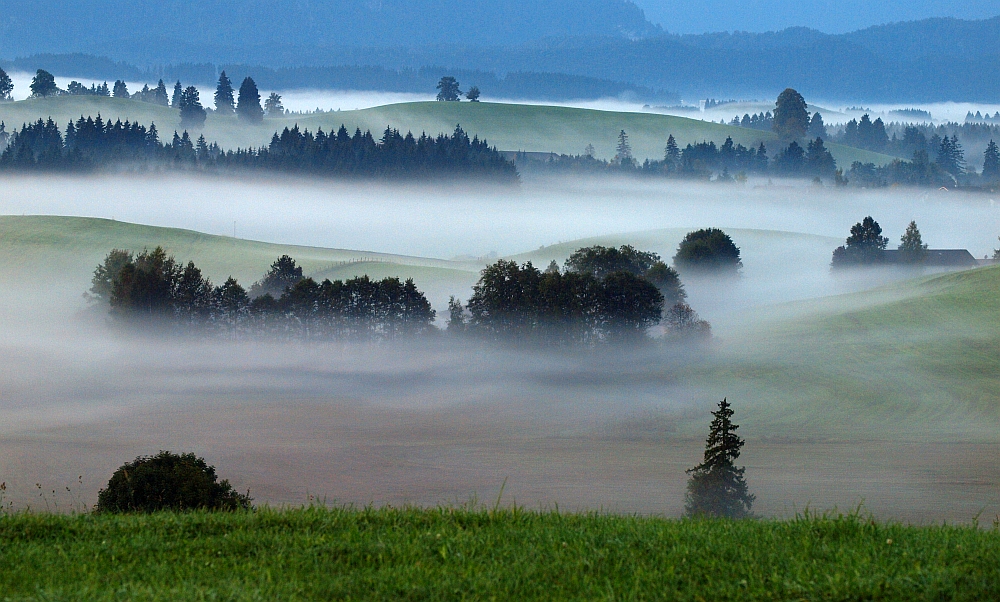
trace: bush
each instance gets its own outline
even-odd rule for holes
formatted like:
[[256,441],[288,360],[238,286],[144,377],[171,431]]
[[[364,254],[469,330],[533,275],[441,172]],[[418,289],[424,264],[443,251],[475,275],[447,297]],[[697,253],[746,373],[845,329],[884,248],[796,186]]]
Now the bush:
[[675,266],[682,270],[706,270],[736,273],[742,266],[739,249],[724,231],[714,228],[707,228],[688,233],[680,244],[677,252],[673,259]]
[[137,458],[132,462],[122,466],[113,474],[106,488],[99,492],[96,511],[113,513],[130,512],[153,512],[163,510],[173,510],[177,511],[198,509],[221,510],[245,510],[251,507],[252,498],[235,491],[226,479],[218,483],[215,468],[191,453],[178,455],[167,451],[160,451],[157,455]]

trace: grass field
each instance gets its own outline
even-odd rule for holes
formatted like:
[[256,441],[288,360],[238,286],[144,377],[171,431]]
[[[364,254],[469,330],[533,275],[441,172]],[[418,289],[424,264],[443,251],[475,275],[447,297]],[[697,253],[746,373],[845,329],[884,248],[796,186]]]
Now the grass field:
[[1000,597],[1000,540],[996,532],[958,526],[911,527],[871,522],[856,516],[807,517],[789,521],[680,521],[600,514],[571,514],[504,509],[494,511],[458,509],[310,509],[228,514],[189,513],[136,516],[19,514],[0,516],[0,598],[7,600],[404,600],[651,599],[674,600],[982,600]]
[[[625,130],[629,135],[634,154],[639,159],[661,159],[667,137],[672,133],[682,148],[686,144],[710,140],[720,144],[730,135],[735,142],[750,146],[775,140],[775,134],[681,117],[655,114],[618,112],[551,106],[491,103],[418,102],[395,104],[359,110],[321,113],[268,119],[260,126],[246,126],[234,119],[210,114],[203,133],[209,141],[215,141],[226,149],[267,144],[276,130],[295,125],[315,131],[321,127],[327,132],[334,131],[343,124],[353,133],[355,128],[370,129],[378,139],[386,126],[417,134],[425,132],[431,135],[451,132],[457,124],[501,149],[580,155],[588,144],[593,144],[599,157],[613,158],[619,130]],[[164,139],[179,127],[179,116],[175,110],[130,100],[83,96],[68,96],[19,101],[0,105],[0,118],[13,128],[25,122],[51,117],[64,127],[70,119],[100,114],[106,119],[137,120],[145,124],[155,121]],[[847,168],[855,160],[884,164],[894,159],[888,156],[834,144],[827,145],[840,166]],[[768,148],[772,159],[776,151]]]

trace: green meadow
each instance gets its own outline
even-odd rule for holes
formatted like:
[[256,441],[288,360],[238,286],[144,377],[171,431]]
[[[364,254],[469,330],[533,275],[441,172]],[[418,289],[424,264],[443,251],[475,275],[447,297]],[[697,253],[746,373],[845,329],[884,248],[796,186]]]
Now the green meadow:
[[[413,102],[387,105],[373,108],[267,118],[262,125],[249,126],[229,117],[210,114],[203,131],[195,132],[227,149],[268,144],[275,131],[296,125],[313,131],[322,128],[329,133],[344,125],[353,133],[354,129],[371,130],[377,139],[387,126],[417,135],[423,132],[432,135],[451,132],[459,124],[470,134],[484,138],[501,150],[581,155],[588,144],[595,146],[597,156],[607,158],[614,156],[618,134],[622,129],[628,133],[634,154],[638,159],[661,159],[667,138],[672,133],[680,146],[705,141],[721,144],[728,136],[745,147],[777,140],[773,133],[741,128],[682,117],[648,113],[617,112],[554,106],[497,103]],[[165,140],[179,125],[179,115],[176,110],[131,100],[86,96],[64,96],[26,100],[0,105],[0,117],[9,127],[18,127],[23,123],[51,117],[63,127],[70,120],[101,114],[103,118],[155,123]],[[888,164],[894,157],[834,144],[827,144],[839,165],[846,168],[854,161]],[[777,150],[768,148],[772,158]]]
[[146,516],[18,514],[0,515],[0,600],[556,600],[982,600],[1000,597],[1000,539],[996,533],[965,526],[911,527],[873,522],[857,515],[808,516],[786,521],[694,521],[596,513],[574,514],[513,508],[360,509],[312,507],[292,510],[264,509],[248,513],[160,513]]

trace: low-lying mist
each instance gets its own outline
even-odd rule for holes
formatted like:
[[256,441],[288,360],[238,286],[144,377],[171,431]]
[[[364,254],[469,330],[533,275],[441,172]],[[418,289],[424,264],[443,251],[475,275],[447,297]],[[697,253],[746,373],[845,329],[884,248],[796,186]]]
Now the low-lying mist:
[[[947,192],[830,190],[789,183],[740,186],[621,180],[527,179],[519,190],[360,184],[274,179],[139,177],[9,177],[0,182],[0,213],[89,216],[231,236],[247,239],[444,259],[517,255],[541,266],[591,242],[627,244],[670,258],[686,230],[712,226],[729,231],[743,253],[743,276],[732,281],[682,275],[692,306],[714,326],[719,340],[705,351],[650,344],[631,351],[539,351],[433,338],[420,343],[306,345],[124,336],[82,298],[96,261],[35,262],[33,247],[0,246],[0,388],[0,475],[17,505],[42,505],[33,484],[56,490],[69,486],[89,504],[115,468],[136,456],[166,449],[202,454],[242,491],[249,487],[258,502],[304,503],[310,494],[339,502],[429,504],[495,497],[503,480],[516,502],[679,515],[687,469],[698,463],[712,408],[743,376],[718,356],[729,340],[752,338],[756,328],[786,311],[779,303],[865,289],[914,276],[915,272],[875,270],[830,274],[830,254],[862,217],[873,214],[894,246],[909,220],[916,220],[931,248],[967,248],[979,257],[991,252],[1000,228],[1000,210],[990,197]],[[769,391],[756,389],[754,397],[733,400],[748,442],[743,459],[762,514],[786,515],[805,506],[846,508],[863,500],[881,516],[918,520],[967,520],[991,502],[998,469],[984,460],[998,452],[996,443],[905,438],[893,433],[878,441],[852,433],[822,438],[765,423]],[[439,280],[427,292],[440,314],[448,294],[467,298],[475,269],[466,280]],[[38,239],[34,245],[60,245],[58,240]],[[74,242],[63,253],[81,255]],[[217,284],[228,275],[211,273]]]

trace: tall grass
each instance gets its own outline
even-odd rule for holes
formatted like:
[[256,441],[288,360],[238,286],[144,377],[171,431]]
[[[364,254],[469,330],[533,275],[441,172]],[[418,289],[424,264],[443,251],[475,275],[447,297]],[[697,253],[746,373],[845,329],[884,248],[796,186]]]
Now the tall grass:
[[860,515],[806,515],[786,521],[675,520],[590,513],[531,512],[518,509],[434,508],[308,508],[288,510],[263,509],[244,513],[164,513],[149,515],[65,515],[18,513],[0,516],[0,598],[7,600],[128,600],[535,599],[668,599],[672,600],[825,599],[833,600],[996,599],[1000,594],[1000,533],[967,526],[910,526],[876,523]]

